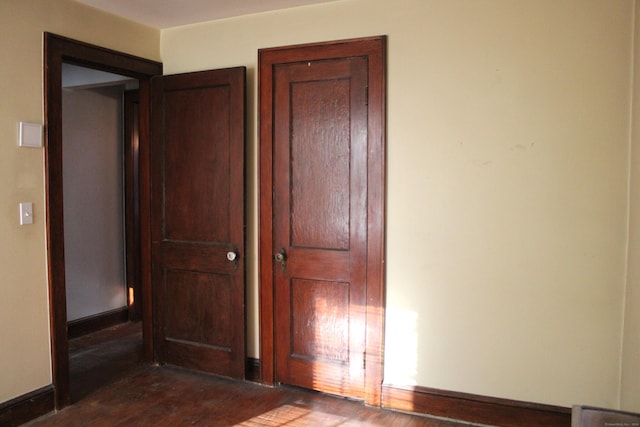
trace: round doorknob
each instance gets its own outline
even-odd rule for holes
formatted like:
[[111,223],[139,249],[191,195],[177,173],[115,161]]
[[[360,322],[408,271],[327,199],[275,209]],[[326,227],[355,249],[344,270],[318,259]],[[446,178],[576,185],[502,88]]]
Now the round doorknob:
[[284,272],[286,269],[286,252],[284,248],[282,248],[279,252],[274,255],[274,260],[279,263],[280,263],[281,269]]
[[227,261],[235,261],[237,257],[237,256],[236,252],[230,251],[226,254]]

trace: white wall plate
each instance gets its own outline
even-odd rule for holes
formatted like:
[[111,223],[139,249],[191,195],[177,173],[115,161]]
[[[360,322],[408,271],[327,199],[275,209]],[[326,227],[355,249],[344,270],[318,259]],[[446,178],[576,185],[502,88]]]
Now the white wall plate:
[[37,148],[42,147],[43,127],[42,125],[36,123],[20,122],[19,131],[19,147],[28,147]]

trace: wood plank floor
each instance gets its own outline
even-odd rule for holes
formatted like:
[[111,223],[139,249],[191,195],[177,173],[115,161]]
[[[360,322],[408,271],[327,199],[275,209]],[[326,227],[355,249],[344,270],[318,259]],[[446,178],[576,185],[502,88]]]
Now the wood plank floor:
[[122,329],[114,328],[69,342],[72,349],[72,387],[75,403],[59,412],[47,415],[31,422],[26,426],[185,426],[190,425],[213,426],[245,426],[249,427],[268,426],[339,426],[343,427],[366,426],[419,426],[444,427],[467,426],[471,424],[408,414],[368,407],[360,403],[315,392],[284,386],[272,388],[249,382],[236,381],[170,367],[149,366],[139,363],[139,326],[129,325]]
[[139,321],[135,323],[127,323],[108,328],[94,333],[73,339],[69,341],[71,401],[78,402],[97,390],[128,375],[138,368],[142,353],[142,325]]

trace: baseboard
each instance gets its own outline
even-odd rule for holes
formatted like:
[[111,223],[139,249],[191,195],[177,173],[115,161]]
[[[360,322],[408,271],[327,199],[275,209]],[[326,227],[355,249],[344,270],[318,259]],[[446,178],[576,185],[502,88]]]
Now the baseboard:
[[245,379],[248,381],[261,382],[261,368],[260,359],[252,358],[248,357],[246,361],[245,374]]
[[526,402],[488,397],[464,393],[452,392],[418,386],[405,386],[383,385],[382,394],[382,406],[386,408],[437,416],[484,424],[507,427],[571,427],[571,408],[530,403]]
[[0,426],[18,426],[48,413],[54,410],[54,390],[52,384],[0,404]]
[[124,307],[75,320],[68,322],[68,338],[71,339],[75,338],[104,329],[128,321],[129,313],[128,307]]
[[577,405],[572,408],[572,427],[577,427],[628,426],[640,426],[640,413],[634,413],[625,411],[586,406]]

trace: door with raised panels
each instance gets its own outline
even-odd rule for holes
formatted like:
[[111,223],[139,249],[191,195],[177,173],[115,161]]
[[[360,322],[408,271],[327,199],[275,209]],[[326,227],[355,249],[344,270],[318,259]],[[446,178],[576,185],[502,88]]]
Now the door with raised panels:
[[[269,307],[269,282],[273,290],[274,381],[360,399],[367,399],[367,374],[371,384],[377,382],[380,357],[382,295],[382,257],[384,189],[383,170],[384,158],[381,110],[383,38],[360,41],[286,48],[261,51],[261,193],[262,305]],[[269,321],[268,313],[263,311],[263,325]],[[262,340],[264,348],[270,344],[268,340]],[[373,93],[375,105],[369,105]]]
[[241,67],[153,78],[152,86],[152,144],[151,148],[152,240],[155,345],[157,361],[236,378],[243,378],[245,362],[245,305],[244,188],[245,68]]

